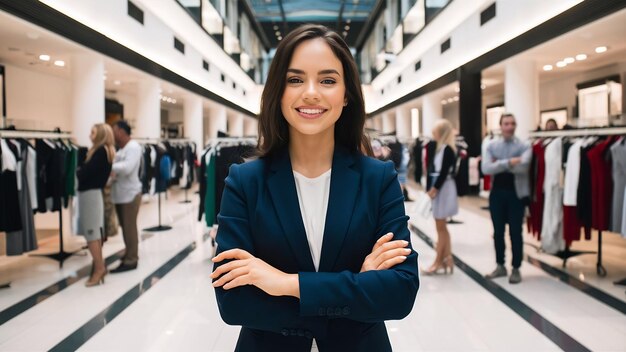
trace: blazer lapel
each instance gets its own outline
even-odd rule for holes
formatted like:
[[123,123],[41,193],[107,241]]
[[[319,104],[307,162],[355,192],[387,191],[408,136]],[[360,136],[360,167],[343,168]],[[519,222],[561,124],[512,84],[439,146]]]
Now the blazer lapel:
[[342,147],[336,145],[333,161],[331,176],[330,192],[325,225],[319,272],[328,272],[332,270],[342,246],[348,230],[359,189],[360,181],[360,174],[356,171],[350,168],[354,163],[355,157]]
[[314,272],[315,269],[311,255],[302,218],[291,164],[287,149],[275,157],[271,162],[271,169],[273,173],[268,179],[268,186],[274,206],[285,235],[294,253],[299,266],[303,271]]

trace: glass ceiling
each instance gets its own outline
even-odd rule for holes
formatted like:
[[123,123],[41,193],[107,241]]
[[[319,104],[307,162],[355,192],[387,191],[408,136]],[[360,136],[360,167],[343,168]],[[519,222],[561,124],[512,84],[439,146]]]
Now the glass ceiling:
[[283,12],[285,22],[327,22],[338,21],[341,11],[341,20],[344,21],[348,20],[362,22],[366,21],[378,0],[248,0],[258,22],[283,22]]

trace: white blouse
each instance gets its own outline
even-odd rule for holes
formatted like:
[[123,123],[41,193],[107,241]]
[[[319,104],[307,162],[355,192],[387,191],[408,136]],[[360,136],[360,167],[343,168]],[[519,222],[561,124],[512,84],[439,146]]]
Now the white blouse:
[[311,254],[316,271],[319,269],[320,258],[321,254],[329,197],[331,174],[331,169],[319,176],[314,178],[308,178],[293,170],[302,218]]

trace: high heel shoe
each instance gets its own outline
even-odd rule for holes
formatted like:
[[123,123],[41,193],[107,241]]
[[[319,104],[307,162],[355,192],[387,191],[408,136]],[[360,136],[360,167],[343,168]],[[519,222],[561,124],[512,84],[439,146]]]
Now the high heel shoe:
[[438,275],[440,271],[440,270],[444,269],[443,270],[446,275],[448,270],[444,263],[443,262],[439,264],[434,264],[430,266],[431,267],[425,270],[421,270],[422,274],[429,276]]
[[104,284],[105,280],[105,276],[106,276],[108,272],[106,270],[98,277],[90,276],[90,278],[85,284],[86,287],[91,287],[101,285],[99,284]]
[[443,264],[446,269],[446,274],[448,269],[450,270],[450,274],[453,274],[454,270],[454,260],[452,256],[448,256],[450,257],[445,258],[443,262]]

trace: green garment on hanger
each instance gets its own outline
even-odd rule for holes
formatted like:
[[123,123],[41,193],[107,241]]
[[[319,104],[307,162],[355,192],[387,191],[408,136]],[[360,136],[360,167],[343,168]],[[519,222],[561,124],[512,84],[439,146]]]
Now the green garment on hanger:
[[208,227],[210,227],[217,223],[216,218],[216,204],[215,206],[216,198],[215,166],[216,158],[215,153],[211,153],[210,159],[206,168],[206,187],[204,207],[205,215],[205,220]]

